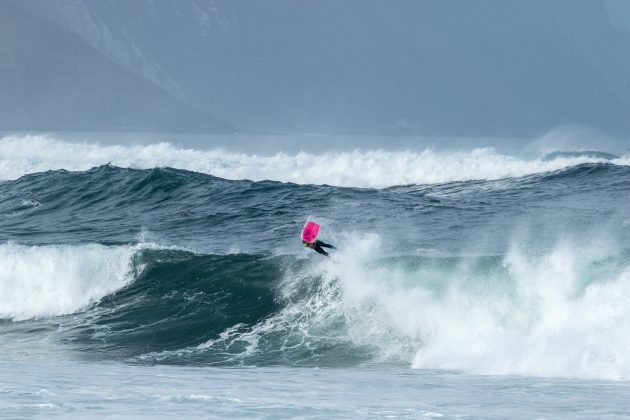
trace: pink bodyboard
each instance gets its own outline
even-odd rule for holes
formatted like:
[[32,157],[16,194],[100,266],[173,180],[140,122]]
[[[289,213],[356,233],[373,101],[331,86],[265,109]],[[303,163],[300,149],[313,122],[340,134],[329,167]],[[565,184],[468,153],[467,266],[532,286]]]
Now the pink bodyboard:
[[320,227],[321,226],[316,223],[311,221],[308,221],[304,227],[302,233],[302,239],[303,241],[312,242],[315,240],[318,234]]

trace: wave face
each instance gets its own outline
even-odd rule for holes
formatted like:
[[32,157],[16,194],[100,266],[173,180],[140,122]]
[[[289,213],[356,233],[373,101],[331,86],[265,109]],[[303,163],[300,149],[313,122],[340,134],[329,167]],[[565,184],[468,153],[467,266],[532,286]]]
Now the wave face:
[[[615,158],[569,165],[520,177],[404,185],[378,189],[226,179],[200,172],[169,168],[136,169],[105,165],[72,172],[61,168],[0,181],[0,345],[6,358],[62,357],[147,364],[238,366],[284,365],[297,366],[360,366],[378,363],[499,375],[512,374],[597,378],[630,379],[630,359],[626,358],[630,319],[630,217],[627,204],[630,191],[630,168]],[[328,259],[303,249],[297,236],[308,216],[322,222],[321,238],[338,246]]]

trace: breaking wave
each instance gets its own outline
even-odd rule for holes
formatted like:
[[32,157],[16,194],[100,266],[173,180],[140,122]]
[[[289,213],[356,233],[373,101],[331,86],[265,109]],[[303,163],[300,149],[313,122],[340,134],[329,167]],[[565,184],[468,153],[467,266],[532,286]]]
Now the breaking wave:
[[229,179],[271,180],[304,184],[323,184],[351,187],[370,187],[379,188],[398,185],[443,183],[457,181],[502,179],[552,171],[586,163],[610,163],[618,165],[630,165],[630,158],[594,153],[560,153],[539,159],[525,160],[498,153],[492,149],[485,148],[456,152],[440,152],[429,149],[421,152],[402,151],[392,152],[379,150],[312,154],[300,152],[296,154],[280,153],[266,156],[227,152],[219,149],[205,151],[182,148],[166,143],[137,146],[103,145],[92,143],[70,143],[43,136],[8,136],[0,139],[0,179],[6,180],[15,179],[29,173],[61,169],[79,171],[110,163],[118,167],[141,169],[164,167],[183,169]]
[[124,246],[108,247],[97,244],[73,246],[26,246],[10,243],[0,245],[0,318],[6,318],[16,321],[40,317],[57,316],[74,313],[85,308],[132,281],[131,260],[138,246]]
[[552,251],[534,256],[515,244],[505,256],[457,257],[378,257],[382,238],[371,233],[352,243],[340,243],[340,250],[330,259],[306,259],[292,256],[228,255],[204,255],[181,250],[139,246],[108,246],[93,244],[75,247],[24,247],[7,243],[0,248],[3,286],[0,312],[31,332],[43,316],[56,327],[46,333],[46,339],[53,337],[91,350],[92,358],[118,358],[138,363],[196,364],[225,366],[248,365],[351,366],[368,363],[396,363],[421,368],[453,370],[483,374],[507,374],[622,379],[630,379],[630,358],[626,357],[630,332],[630,267],[628,251],[618,255],[599,244],[587,248],[560,241]]

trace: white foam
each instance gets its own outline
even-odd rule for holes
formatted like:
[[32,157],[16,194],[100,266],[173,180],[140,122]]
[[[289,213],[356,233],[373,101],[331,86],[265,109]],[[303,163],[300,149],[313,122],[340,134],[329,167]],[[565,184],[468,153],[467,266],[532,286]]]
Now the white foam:
[[[328,259],[315,255],[310,264],[287,269],[277,297],[286,303],[281,311],[249,329],[240,324],[226,330],[216,338],[177,353],[199,353],[213,348],[220,350],[237,342],[243,351],[230,355],[231,360],[247,362],[248,357],[266,351],[266,336],[285,337],[277,353],[283,354],[298,349],[301,355],[308,357],[307,349],[329,348],[349,343],[373,349],[376,362],[404,362],[415,368],[453,370],[476,374],[630,380],[630,277],[630,263],[610,257],[614,253],[598,244],[587,248],[563,241],[547,254],[531,256],[514,245],[503,259],[489,263],[485,259],[481,270],[478,261],[468,257],[455,264],[413,264],[392,260],[378,260],[382,245],[379,235],[353,233],[336,237],[338,248]],[[146,355],[157,359],[174,355],[167,353]]]
[[133,278],[130,272],[133,254],[138,250],[138,246],[107,246],[96,244],[69,246],[26,246],[9,243],[0,245],[0,318],[8,318],[16,320],[63,315],[77,312],[129,283]]
[[[165,143],[138,146],[100,145],[96,143],[71,143],[44,136],[8,136],[0,139],[0,179],[6,180],[15,179],[28,173],[61,169],[80,171],[108,163],[121,167],[143,169],[158,167],[171,167],[209,174],[227,179],[273,180],[303,184],[326,184],[340,186],[367,187],[384,187],[397,185],[441,183],[455,181],[501,179],[551,171],[587,162],[610,162],[602,159],[587,157],[558,158],[548,161],[538,159],[525,160],[498,153],[492,149],[486,148],[455,152],[438,152],[429,149],[421,152],[399,151],[362,151],[315,154],[303,153],[278,153],[268,156],[226,152],[219,149],[204,151],[182,148]],[[619,165],[630,165],[630,156],[611,161]]]
[[585,249],[565,242],[561,243],[549,254],[533,257],[513,246],[504,260],[506,270],[501,274],[491,270],[481,274],[468,262],[449,269],[417,267],[412,270],[400,264],[367,264],[376,257],[379,247],[379,236],[368,235],[344,249],[343,244],[333,258],[323,261],[319,268],[328,281],[338,281],[342,290],[342,304],[330,307],[343,312],[349,338],[358,345],[371,345],[384,360],[404,361],[418,368],[457,370],[475,374],[522,375],[630,380],[630,264],[605,258],[600,248]]

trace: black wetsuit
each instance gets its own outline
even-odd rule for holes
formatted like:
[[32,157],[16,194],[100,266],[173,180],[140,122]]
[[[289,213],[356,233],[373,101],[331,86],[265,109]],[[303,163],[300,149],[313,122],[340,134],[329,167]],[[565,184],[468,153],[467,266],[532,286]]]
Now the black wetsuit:
[[313,249],[317,252],[323,255],[328,256],[329,254],[322,248],[327,248],[336,249],[333,245],[329,244],[326,243],[320,240],[315,240],[313,244],[315,246],[309,246],[309,248]]

